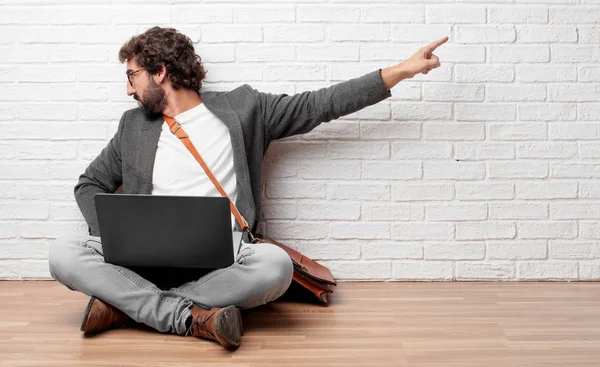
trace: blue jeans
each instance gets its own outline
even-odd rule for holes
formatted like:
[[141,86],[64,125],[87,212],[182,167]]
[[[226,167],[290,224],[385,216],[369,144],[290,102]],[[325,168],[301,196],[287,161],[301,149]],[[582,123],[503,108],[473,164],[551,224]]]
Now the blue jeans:
[[161,288],[151,281],[129,268],[118,266],[105,262],[99,237],[86,235],[81,237],[65,237],[56,239],[50,246],[49,255],[49,270],[53,278],[70,289],[94,296],[118,308],[139,323],[143,323],[161,332],[167,332],[186,335],[186,321],[190,317],[192,304],[208,309],[235,305],[242,309],[255,307],[274,300],[283,295],[292,282],[293,265],[288,254],[277,246],[265,243],[249,244],[243,242],[235,262],[231,266],[198,274],[197,278],[169,288]]

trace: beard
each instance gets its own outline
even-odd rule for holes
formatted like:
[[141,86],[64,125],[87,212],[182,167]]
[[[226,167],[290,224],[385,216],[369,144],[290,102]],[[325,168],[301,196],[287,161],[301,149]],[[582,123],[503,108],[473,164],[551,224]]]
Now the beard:
[[161,115],[167,104],[167,99],[164,91],[159,85],[155,83],[153,79],[149,75],[149,83],[145,91],[143,92],[141,101],[137,95],[135,95],[134,98],[139,101],[144,112],[149,119],[153,119]]

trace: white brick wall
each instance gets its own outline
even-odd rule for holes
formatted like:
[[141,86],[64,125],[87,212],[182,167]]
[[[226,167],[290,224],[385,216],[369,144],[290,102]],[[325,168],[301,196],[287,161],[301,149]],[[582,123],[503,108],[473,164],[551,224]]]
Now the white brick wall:
[[173,26],[191,37],[209,72],[205,85],[206,90],[229,90],[245,82],[264,92],[292,94],[319,88],[402,62],[422,46],[446,35],[451,39],[437,51],[442,67],[395,85],[390,99],[317,128],[312,132],[273,143],[265,159],[263,230],[329,266],[338,279],[431,280],[600,280],[600,3],[596,0],[425,2],[310,1],[168,1],[0,0],[0,279],[48,278],[48,244],[60,234],[87,231],[71,192],[79,175],[113,135],[122,112],[137,105],[125,93],[124,65],[118,63],[118,49],[131,36],[154,25]]

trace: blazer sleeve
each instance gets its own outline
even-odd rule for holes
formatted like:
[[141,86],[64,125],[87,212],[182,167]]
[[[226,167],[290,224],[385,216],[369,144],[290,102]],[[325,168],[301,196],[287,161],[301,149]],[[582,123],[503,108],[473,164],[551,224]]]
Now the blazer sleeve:
[[125,112],[121,118],[117,131],[107,145],[93,161],[89,165],[81,176],[80,174],[79,180],[74,189],[74,193],[76,201],[88,225],[89,234],[93,236],[100,236],[94,198],[95,193],[114,193],[122,183],[122,174],[121,141],[127,112]]
[[270,140],[274,140],[309,132],[323,122],[328,122],[339,117],[352,113],[379,102],[391,96],[391,92],[386,89],[381,78],[381,68],[362,76],[345,81],[314,91],[306,91],[290,96],[286,94],[275,94],[260,92],[254,89],[248,84],[243,85],[257,97],[265,127],[266,133]]

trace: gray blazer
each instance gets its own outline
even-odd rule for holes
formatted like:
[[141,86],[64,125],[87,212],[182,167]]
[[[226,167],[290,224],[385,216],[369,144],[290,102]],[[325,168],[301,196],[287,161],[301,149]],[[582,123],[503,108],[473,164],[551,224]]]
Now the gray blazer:
[[[311,131],[320,124],[357,111],[390,97],[392,93],[384,87],[379,69],[364,75],[314,91],[306,91],[295,95],[262,93],[245,84],[229,92],[200,91],[200,96],[207,109],[213,113],[228,127],[233,147],[234,168],[237,176],[238,197],[235,204],[248,223],[250,229],[254,232],[261,207],[261,173],[263,157],[271,141]],[[116,133],[106,146],[81,175],[74,189],[75,199],[88,225],[89,235],[100,236],[94,200],[95,193],[113,193],[122,185],[124,194],[152,194],[152,176],[157,146],[163,122],[162,116],[151,120],[146,117],[141,108],[126,110],[122,116]],[[250,242],[245,233],[243,241]],[[236,231],[240,229],[236,223]]]

